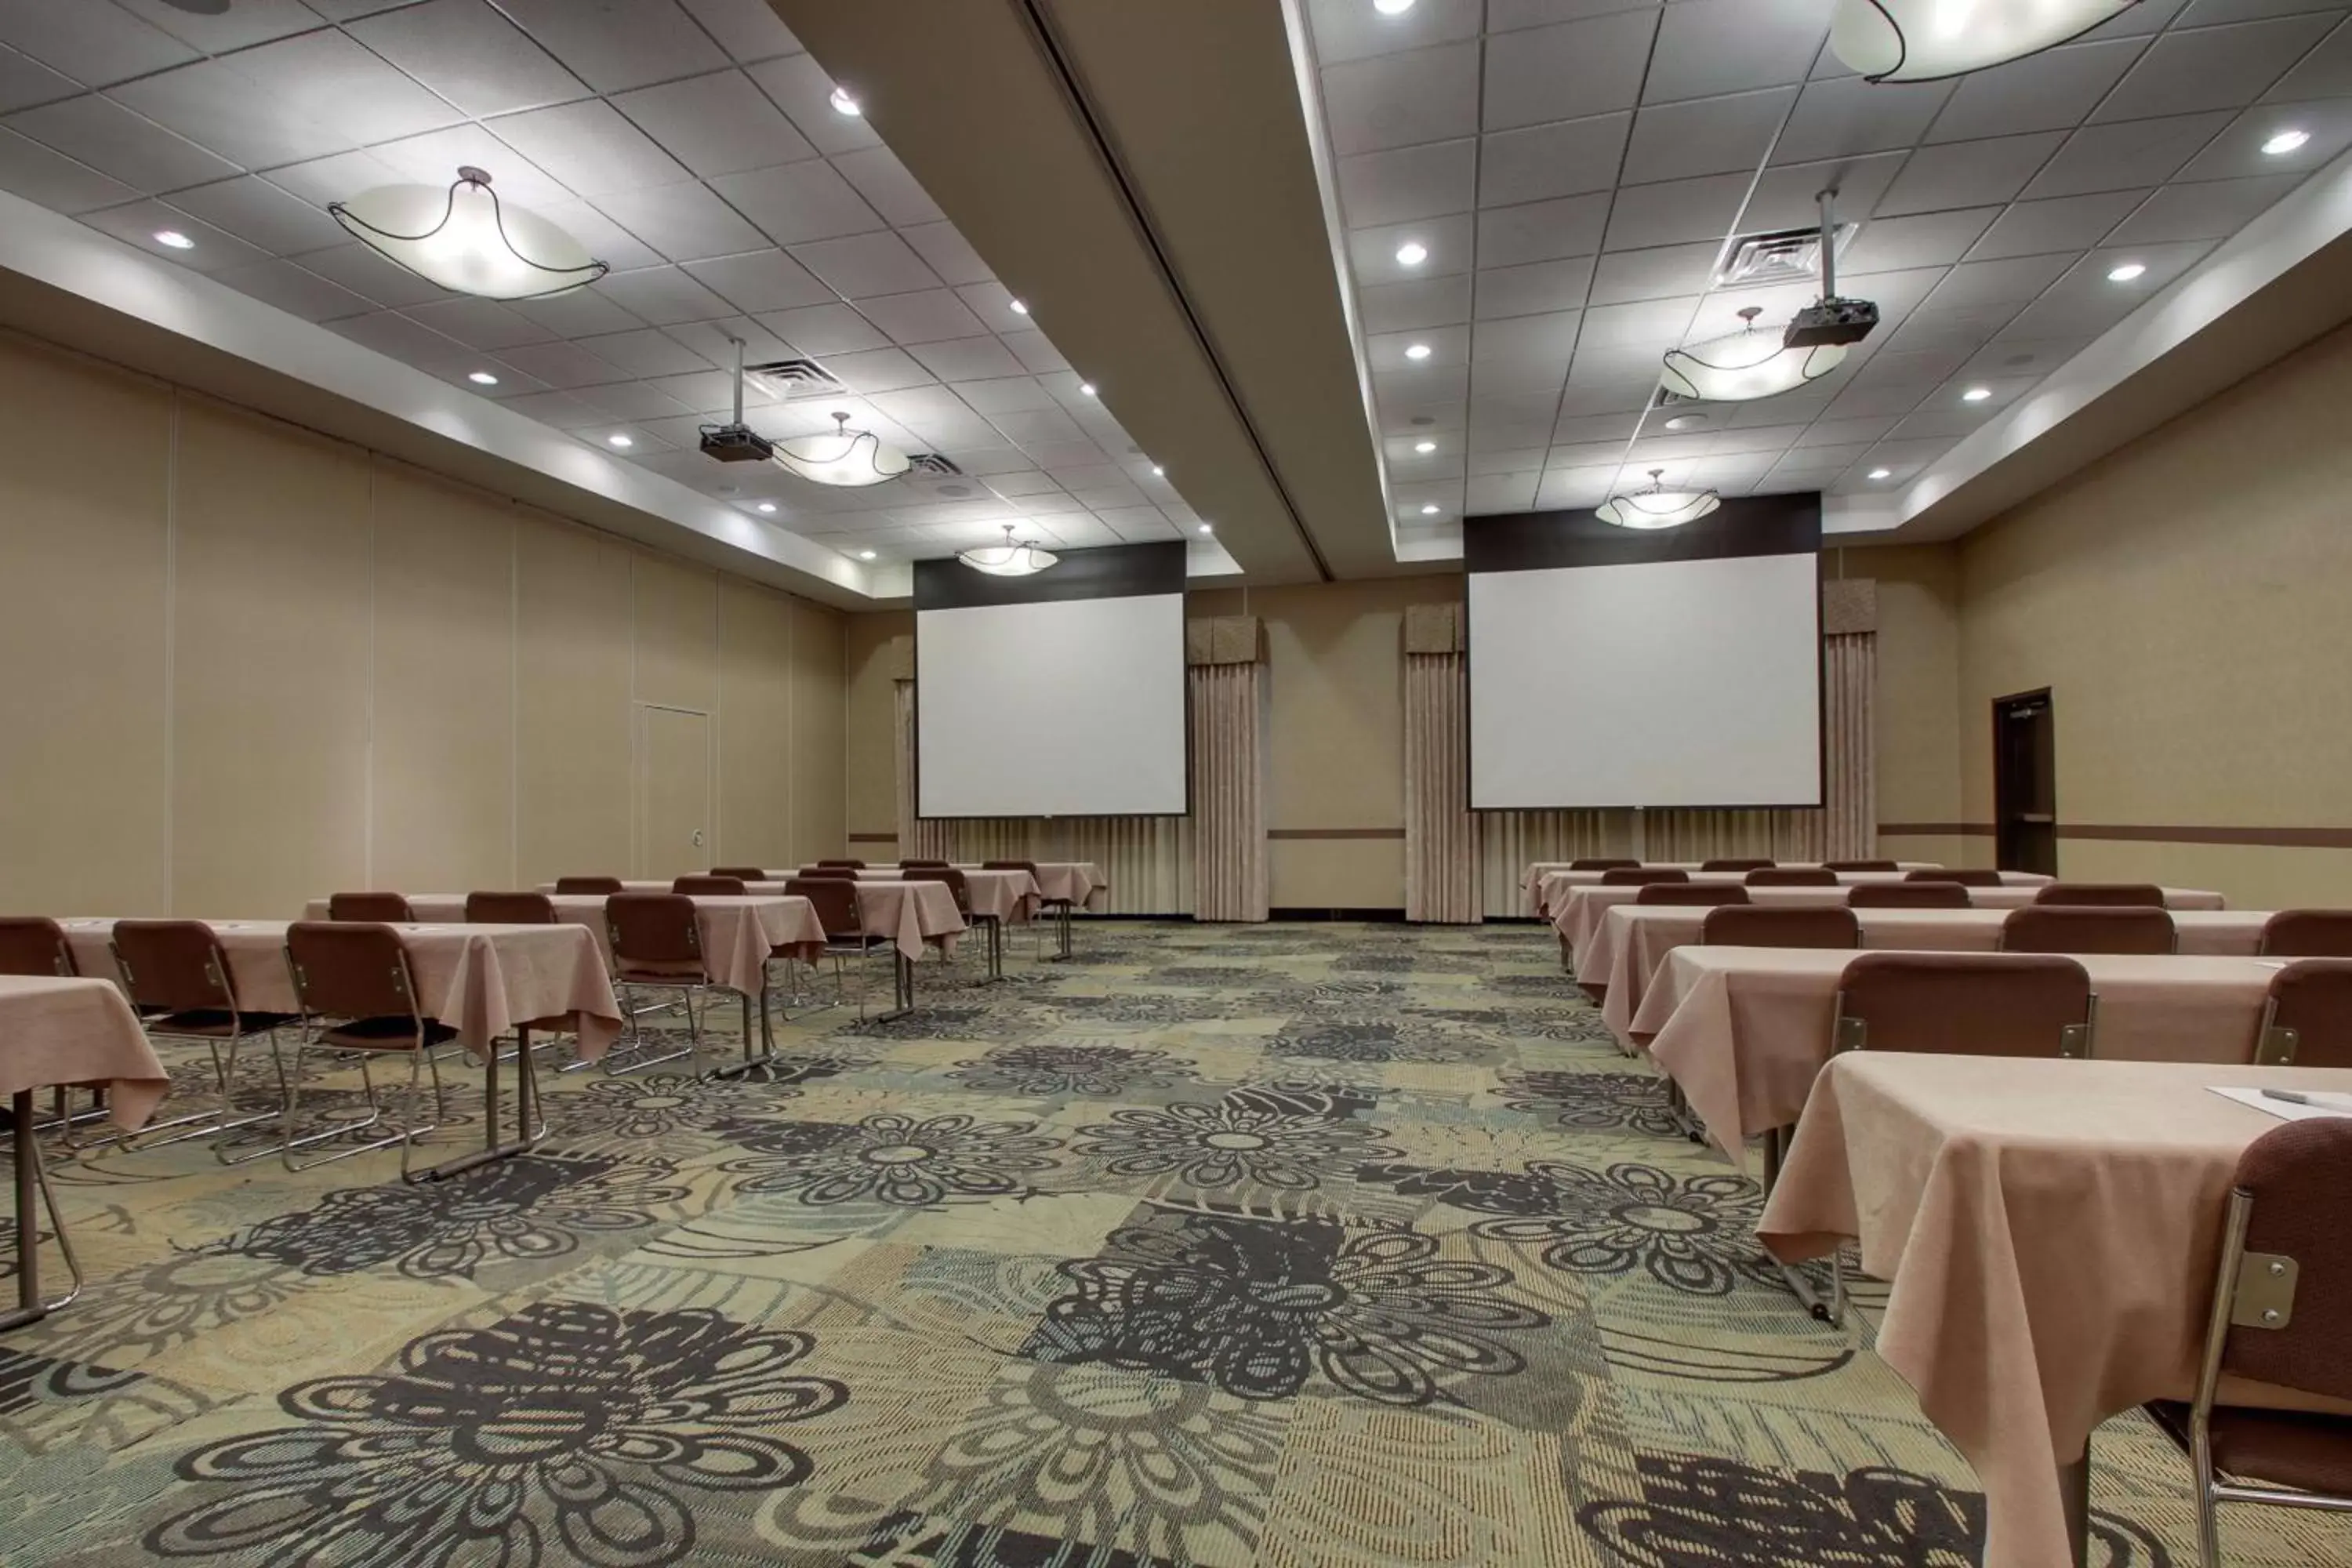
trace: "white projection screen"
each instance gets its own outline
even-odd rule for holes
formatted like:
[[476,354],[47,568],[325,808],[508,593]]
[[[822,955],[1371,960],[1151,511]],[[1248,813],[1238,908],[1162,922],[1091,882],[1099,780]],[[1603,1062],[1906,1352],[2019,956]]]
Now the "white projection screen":
[[[917,563],[916,748],[918,816],[928,818],[1182,815],[1189,807],[1182,544],[1065,552],[1061,564],[1033,579],[989,579],[952,563]],[[1138,552],[1173,551],[1173,592],[1163,559],[1146,558],[1143,574],[1106,570],[1131,564]],[[924,567],[963,573],[973,584],[949,578],[926,595]],[[998,597],[1015,602],[936,604],[940,598]],[[1067,594],[1076,587],[1106,595],[1025,598],[1025,594]],[[1105,556],[1129,556],[1129,562],[1087,561]]]
[[1612,561],[1478,571],[1467,576],[1470,794],[1473,809],[1651,807],[1820,806],[1823,798],[1818,549],[1642,561],[1619,543]]

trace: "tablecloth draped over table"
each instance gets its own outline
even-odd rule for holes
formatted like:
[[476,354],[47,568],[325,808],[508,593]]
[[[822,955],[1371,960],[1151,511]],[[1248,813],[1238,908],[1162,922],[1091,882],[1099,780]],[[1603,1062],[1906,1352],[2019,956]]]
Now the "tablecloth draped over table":
[[[119,1130],[131,1132],[145,1123],[168,1089],[168,1076],[119,987],[101,979],[0,975],[0,1099],[54,1086],[106,1088],[110,1117]],[[28,1130],[18,1128],[13,1136],[30,1137]]]
[[[1579,888],[1568,890],[1554,906],[1553,923],[1572,952],[1580,955],[1594,938],[1609,909],[1638,902],[1639,888],[1616,886]],[[1767,887],[1748,889],[1749,903],[1769,907],[1843,906],[1850,902],[1851,886],[1832,887]],[[2037,889],[2030,886],[2008,885],[1999,888],[1969,888],[1971,908],[2007,910],[2032,904]],[[2221,910],[2226,906],[2222,894],[2206,889],[2167,889],[2167,907],[2175,912]]]
[[898,952],[909,960],[919,960],[927,942],[936,943],[944,953],[952,954],[956,937],[967,929],[948,886],[936,881],[861,880],[857,885],[857,900],[861,922],[866,934],[889,938]]

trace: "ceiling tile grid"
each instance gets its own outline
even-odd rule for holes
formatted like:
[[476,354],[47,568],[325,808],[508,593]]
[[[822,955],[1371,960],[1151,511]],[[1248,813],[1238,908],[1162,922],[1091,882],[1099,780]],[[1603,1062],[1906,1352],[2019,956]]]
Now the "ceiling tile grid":
[[[152,0],[0,0],[0,188],[22,196],[780,525],[866,560],[935,555],[1000,538],[1003,524],[1057,546],[1179,538],[1203,526],[867,124],[832,105],[834,84],[761,0],[247,0],[209,15]],[[503,303],[451,295],[351,240],[324,207],[383,183],[453,181],[460,163],[486,168],[499,194],[564,226],[614,270],[596,287],[548,300]],[[850,491],[805,482],[772,464],[719,464],[696,450],[700,427],[731,416],[733,337],[753,363],[811,357],[840,381],[840,391],[783,401],[758,384],[746,390],[746,422],[772,438],[827,430],[835,409],[908,451],[941,454],[959,468]],[[2179,212],[2169,226],[2213,222],[2212,213]],[[187,250],[159,244],[161,230],[194,240]]]
[[[1667,481],[1742,493],[1892,488],[1916,474],[2352,144],[2352,5],[2313,0],[2147,0],[2079,41],[1955,81],[1897,86],[1865,83],[1826,47],[1834,0],[1422,0],[1391,16],[1367,0],[1308,0],[1308,41],[1334,171],[1336,203],[1398,540],[1421,539],[1470,513],[1592,506],[1662,467]],[[1822,188],[1838,191],[1840,292],[1877,301],[1883,324],[1822,380],[1757,404],[1654,405],[1664,352],[1738,328],[1738,310],[1757,304],[1773,330],[1819,286],[1717,287],[1733,238],[1813,223]],[[2306,139],[2284,153],[2264,145],[2288,131]]]

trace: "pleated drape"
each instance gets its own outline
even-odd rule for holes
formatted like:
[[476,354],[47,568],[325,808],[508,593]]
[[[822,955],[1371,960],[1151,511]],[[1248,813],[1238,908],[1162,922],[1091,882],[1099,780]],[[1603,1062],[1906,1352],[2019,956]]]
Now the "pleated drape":
[[1482,918],[1476,881],[1478,868],[1476,823],[1467,803],[1467,707],[1465,658],[1461,652],[1420,653],[1408,650],[1405,656],[1404,711],[1404,804],[1406,825],[1406,918],[1409,921],[1474,923]]
[[1585,857],[1623,857],[1639,855],[1635,840],[1635,812],[1614,810],[1490,811],[1475,815],[1479,849],[1478,892],[1481,912],[1488,920],[1533,915],[1522,880],[1526,868],[1533,862],[1564,862]]
[[900,858],[952,858],[949,847],[950,824],[937,821],[926,822],[919,817],[916,771],[916,709],[915,684],[910,679],[895,681],[896,720],[895,770],[897,791],[897,824],[898,853]]
[[1189,668],[1194,916],[1203,921],[1263,921],[1268,918],[1267,859],[1263,805],[1265,665],[1251,662],[1192,664]]
[[1825,849],[1828,858],[1868,858],[1876,852],[1875,692],[1875,634],[1866,632],[1828,636],[1824,640],[1825,721],[1828,727]]

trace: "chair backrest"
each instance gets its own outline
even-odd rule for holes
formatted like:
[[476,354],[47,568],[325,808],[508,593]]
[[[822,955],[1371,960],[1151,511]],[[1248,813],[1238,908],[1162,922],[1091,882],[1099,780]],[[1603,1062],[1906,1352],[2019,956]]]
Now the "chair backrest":
[[1966,887],[1999,887],[2004,885],[2002,873],[1996,869],[1975,868],[1941,868],[1926,869],[1915,869],[1906,873],[1906,879],[1911,881],[1948,881]]
[[1957,881],[1917,881],[1857,884],[1848,890],[1847,907],[1851,909],[1888,908],[1969,908],[1973,902],[1969,889]]
[[182,920],[121,920],[114,924],[110,943],[124,987],[134,1006],[176,1013],[204,1010],[237,1010],[228,963],[211,928],[201,921]]
[[907,881],[926,880],[941,882],[949,886],[960,913],[969,915],[971,909],[968,881],[961,870],[947,866],[915,865],[905,868],[902,874]]
[[1688,872],[1679,868],[1645,867],[1615,867],[1601,873],[1601,884],[1604,886],[1642,886],[1668,883],[1686,883],[1689,879]]
[[698,922],[692,896],[677,893],[625,892],[611,896],[606,902],[607,929],[617,967],[625,971],[640,966],[700,966],[702,960]]
[[691,896],[723,897],[740,897],[747,894],[745,879],[732,875],[709,874],[705,875],[683,875],[674,879],[671,890],[675,894]]
[[403,923],[414,921],[415,917],[405,898],[396,892],[337,892],[329,899],[329,921],[380,923]]
[[300,921],[288,927],[285,950],[298,1005],[306,1016],[336,1017],[422,1016],[406,948],[399,931],[387,923],[357,921]]
[[770,879],[766,868],[754,867],[713,867],[709,875],[721,878],[732,878],[747,883]]
[[1021,871],[1025,872],[1034,877],[1038,874],[1038,864],[1033,860],[984,860],[982,869]]
[[1838,884],[1838,873],[1826,868],[1765,867],[1748,871],[1743,879],[1748,886],[1834,886]]
[[2035,889],[2034,904],[2070,907],[2106,907],[2164,908],[2165,900],[2162,889],[2151,884],[2051,882]]
[[855,870],[866,868],[866,864],[863,859],[846,858],[835,858],[831,859],[821,859],[815,863],[820,868],[844,868]]
[[1777,861],[1768,858],[1718,858],[1703,860],[1700,870],[1709,872],[1743,872],[1776,867]]
[[855,879],[850,878],[802,876],[787,879],[785,894],[809,899],[817,920],[829,939],[859,935],[863,930],[857,909]]
[[2273,1128],[2245,1148],[2237,1165],[2208,1351],[2207,1375],[2200,1384],[2199,1404],[2210,1405],[2214,1371],[2337,1399],[2352,1394],[2352,1246],[2347,1246],[2342,1194],[2352,1186],[2352,1120],[2316,1117]]
[[1892,859],[1879,859],[1863,858],[1831,860],[1824,862],[1825,868],[1837,872],[1895,872],[1900,869],[1899,863]]
[[2015,1057],[2084,1057],[2090,1055],[2093,1001],[2088,973],[2072,958],[2049,955],[1867,952],[1846,964],[1837,999],[1834,1049],[1865,1048],[1944,1054]]
[[47,917],[0,917],[0,973],[16,976],[72,976],[78,973],[71,951],[57,921]]
[[2352,910],[2298,909],[2277,911],[2265,921],[2258,950],[2262,955],[2290,957],[2352,957]]
[[2258,1064],[2352,1068],[2352,960],[2322,957],[2294,960],[2275,972],[2271,980],[2255,1059]]
[[1622,868],[1635,868],[1641,866],[1639,859],[1612,858],[1580,858],[1570,860],[1568,868],[1572,871],[1604,871]]
[[1639,905],[1699,907],[1748,904],[1750,900],[1747,889],[1738,884],[1685,882],[1681,883],[1654,883],[1640,886],[1635,901]]
[[948,868],[951,863],[942,858],[902,858],[898,864],[901,870],[921,868]]
[[2003,921],[2000,946],[2005,952],[2037,953],[2166,954],[2177,952],[2178,935],[2170,914],[2162,909],[2037,904],[2011,910]]
[[513,924],[553,924],[557,919],[550,896],[533,891],[477,891],[467,894],[464,910],[467,923]]
[[598,876],[572,876],[557,878],[555,888],[556,893],[569,895],[610,895],[624,891],[624,883],[620,878]]
[[1806,907],[1737,905],[1714,908],[1704,917],[1701,932],[1702,944],[1784,948],[1853,949],[1860,946],[1860,924],[1848,908],[1832,906]]
[[835,879],[854,882],[858,879],[858,868],[836,864],[824,864],[816,866],[802,868],[795,876],[802,879]]

